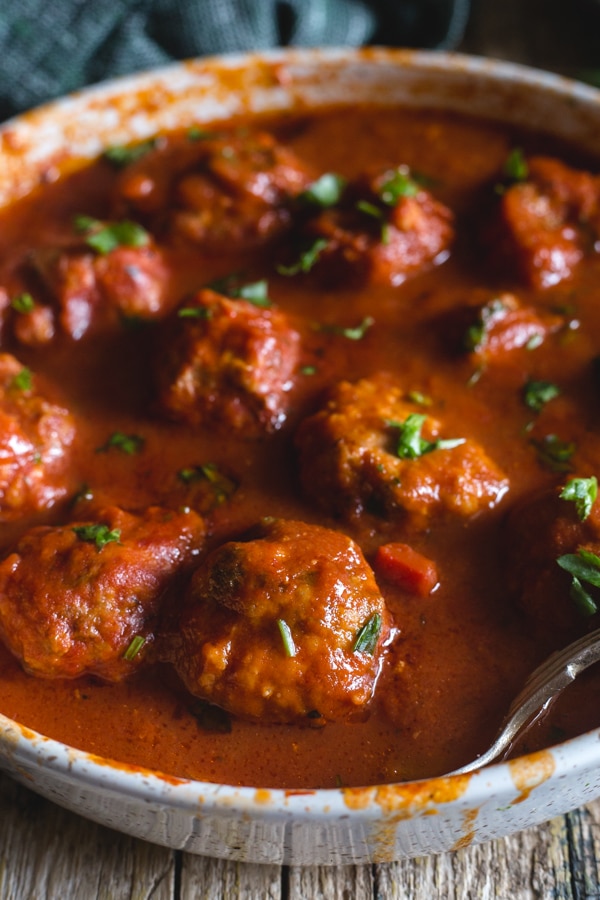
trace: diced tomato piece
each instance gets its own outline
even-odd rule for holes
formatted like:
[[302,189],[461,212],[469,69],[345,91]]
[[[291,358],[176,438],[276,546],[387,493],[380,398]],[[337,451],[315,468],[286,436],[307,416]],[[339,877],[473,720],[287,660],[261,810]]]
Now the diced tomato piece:
[[377,574],[398,586],[410,592],[422,597],[429,595],[438,583],[437,569],[435,563],[408,545],[401,543],[390,543],[379,547],[374,560],[374,566]]

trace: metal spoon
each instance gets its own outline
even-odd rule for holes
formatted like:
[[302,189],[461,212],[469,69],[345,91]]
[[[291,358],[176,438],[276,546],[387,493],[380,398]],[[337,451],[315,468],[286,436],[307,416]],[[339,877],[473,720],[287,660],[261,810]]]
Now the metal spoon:
[[531,673],[522,690],[512,703],[495,740],[489,749],[474,760],[448,774],[464,774],[480,769],[502,756],[525,726],[532,724],[546,710],[561,691],[574,681],[581,672],[600,660],[600,629],[596,629],[552,655]]

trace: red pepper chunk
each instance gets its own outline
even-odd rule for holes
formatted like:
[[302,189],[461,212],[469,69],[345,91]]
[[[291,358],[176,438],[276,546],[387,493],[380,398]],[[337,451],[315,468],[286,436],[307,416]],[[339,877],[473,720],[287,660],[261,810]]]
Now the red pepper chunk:
[[435,563],[408,545],[401,543],[390,543],[379,547],[374,560],[374,567],[377,574],[396,585],[418,596],[424,597],[430,594],[438,583],[437,569]]

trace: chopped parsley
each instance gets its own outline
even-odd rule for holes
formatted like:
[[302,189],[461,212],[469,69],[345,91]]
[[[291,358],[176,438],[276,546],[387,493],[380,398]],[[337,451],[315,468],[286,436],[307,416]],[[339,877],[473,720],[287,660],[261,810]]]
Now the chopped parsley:
[[339,203],[347,183],[343,177],[334,173],[325,173],[298,195],[300,200],[322,208],[326,208],[334,206]]
[[206,463],[189,467],[185,467],[179,470],[177,474],[180,481],[187,485],[203,480],[208,482],[211,486],[215,495],[216,499],[219,504],[224,503],[237,489],[237,484],[230,478],[221,472],[216,464],[212,463]]
[[327,240],[323,238],[318,238],[305,250],[301,253],[297,261],[290,266],[278,265],[277,270],[279,274],[287,276],[292,276],[297,274],[309,272],[314,266],[318,260],[321,254],[328,244]]
[[379,189],[379,193],[383,202],[390,206],[395,206],[401,198],[416,196],[419,190],[419,186],[415,179],[411,177],[410,170],[407,166],[402,165],[388,175]]
[[203,306],[197,306],[191,307],[186,306],[178,308],[177,316],[181,318],[185,318],[208,319],[212,317],[212,311],[210,308]]
[[557,564],[572,576],[570,596],[583,616],[593,616],[598,610],[598,604],[590,592],[589,588],[600,588],[600,557],[585,548],[579,548],[576,554],[566,554],[557,558]]
[[11,301],[10,305],[16,312],[24,314],[32,312],[35,307],[35,301],[30,293],[24,292],[14,297]]
[[375,322],[374,317],[367,316],[356,326],[345,327],[336,325],[321,325],[315,326],[318,330],[342,336],[350,340],[357,341],[362,339]]
[[140,652],[146,641],[145,637],[141,635],[136,635],[131,641],[124,654],[123,653],[123,658],[128,661],[132,661]]
[[503,174],[509,179],[514,182],[520,182],[526,180],[529,174],[529,167],[523,149],[516,147],[511,150],[504,163],[503,168]]
[[397,456],[402,459],[415,459],[427,453],[440,449],[452,449],[465,443],[465,438],[447,439],[440,439],[433,441],[428,441],[421,436],[421,431],[427,417],[419,413],[411,413],[404,422],[388,421],[388,425],[399,431],[396,452]]
[[130,145],[116,145],[108,147],[103,154],[103,158],[116,168],[121,169],[137,161],[156,147],[156,139],[149,139],[149,140]]
[[571,470],[571,461],[576,449],[576,445],[572,442],[563,441],[554,434],[544,436],[542,439],[535,439],[531,441],[537,452],[540,462],[553,471],[558,472],[567,472]]
[[85,236],[85,243],[99,254],[105,255],[122,246],[137,248],[145,246],[149,243],[150,237],[147,231],[138,223],[128,220],[124,220],[117,222],[105,223],[88,216],[80,215],[75,218],[74,224],[77,231]]
[[113,542],[119,542],[121,534],[120,529],[116,529],[110,530],[108,526],[104,524],[91,524],[93,525],[74,526],[72,529],[79,539],[84,542],[94,543],[99,551],[107,544]]
[[374,613],[359,630],[357,634],[352,648],[353,652],[361,652],[373,655],[380,635],[382,623],[381,615],[378,613]]
[[116,448],[128,455],[134,455],[141,451],[145,442],[144,438],[135,434],[125,434],[121,432],[114,432],[108,439],[106,443],[97,449],[97,452],[104,452],[112,448]]
[[504,302],[498,298],[494,298],[479,309],[477,319],[467,330],[464,336],[463,342],[465,350],[469,352],[476,352],[482,349],[485,344],[489,330],[491,329],[492,325],[506,315],[508,308]]
[[560,494],[560,498],[569,501],[574,502],[579,519],[583,522],[590,515],[592,507],[597,498],[598,484],[597,479],[594,475],[588,478],[573,478],[565,485]]
[[9,384],[9,387],[15,390],[22,391],[31,391],[33,384],[33,376],[31,370],[24,366],[20,371],[13,376]]
[[270,306],[271,302],[268,295],[268,283],[266,278],[255,282],[246,284],[232,291],[230,295],[233,298],[241,298],[259,307],[265,308]]
[[540,412],[546,403],[560,395],[560,389],[554,384],[550,382],[539,380],[528,380],[523,389],[523,399],[527,407],[536,412]]
[[289,625],[281,618],[277,620],[277,624],[280,634],[284,649],[285,655],[290,658],[295,656],[297,651]]

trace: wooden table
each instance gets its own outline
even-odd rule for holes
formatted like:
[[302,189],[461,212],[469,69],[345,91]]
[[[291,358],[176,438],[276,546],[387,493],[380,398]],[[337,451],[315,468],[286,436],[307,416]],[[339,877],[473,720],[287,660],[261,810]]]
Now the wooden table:
[[[42,799],[0,773],[0,900],[132,900],[185,900],[189,898],[295,900],[299,898],[338,900],[439,900],[528,900],[532,898],[563,900],[589,900],[600,897],[600,800],[541,826],[504,839],[450,853],[391,864],[370,866],[281,868],[219,861],[154,846],[89,822]],[[600,63],[600,19],[595,9],[596,0],[474,0],[468,32],[460,50],[524,62],[576,76]]]

